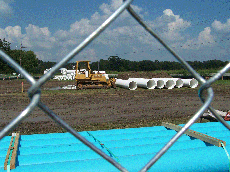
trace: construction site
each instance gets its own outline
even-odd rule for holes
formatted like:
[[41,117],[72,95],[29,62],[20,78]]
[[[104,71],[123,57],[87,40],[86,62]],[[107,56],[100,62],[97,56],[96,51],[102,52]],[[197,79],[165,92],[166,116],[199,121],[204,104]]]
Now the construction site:
[[[62,74],[55,76],[41,87],[42,95],[40,100],[48,106],[57,116],[50,117],[37,108],[12,131],[12,136],[5,136],[0,143],[0,171],[39,171],[43,170],[48,171],[91,171],[96,166],[98,167],[92,171],[115,171],[124,167],[131,171],[136,171],[140,166],[144,166],[148,160],[158,152],[165,143],[169,141],[170,137],[175,137],[183,128],[184,124],[190,120],[202,104],[197,94],[199,82],[194,78],[187,79],[175,78],[163,72],[154,73],[150,72],[129,72],[118,74],[106,74],[106,71],[92,71],[90,67],[90,61],[77,61],[75,70],[60,69]],[[184,133],[177,142],[157,164],[150,171],[198,171],[218,171],[227,168],[226,156],[222,148],[226,151],[229,140],[229,131],[217,121],[217,116],[207,109],[206,112],[200,115],[193,126]],[[30,100],[27,96],[30,86],[26,79],[16,78],[12,80],[1,80],[0,98],[1,106],[1,114],[8,114],[0,116],[0,130],[4,131],[4,127],[17,118],[17,114],[25,108]],[[213,86],[215,93],[215,98],[212,105],[222,120],[229,124],[230,118],[230,108],[228,102],[230,90],[229,81],[219,80]],[[65,120],[67,127],[71,127],[77,131],[78,140],[51,118]],[[105,156],[117,165],[115,166],[105,161],[101,156]],[[207,161],[212,163],[203,163],[204,156],[208,156]],[[216,162],[216,155],[222,160]],[[192,168],[189,164],[190,160],[194,164]],[[44,74],[53,69],[44,70]],[[174,162],[168,165],[168,159]],[[93,150],[98,151],[100,155],[96,154]],[[188,158],[183,157],[188,154]]]
[[[148,2],[137,5],[130,0],[124,1],[114,1],[102,3],[72,2],[34,3],[8,2],[4,0],[2,12],[7,9],[6,18],[8,22],[3,22],[0,43],[1,72],[0,81],[0,172],[23,172],[38,172],[42,171],[51,172],[79,171],[84,172],[137,172],[155,171],[163,172],[194,171],[199,172],[230,171],[230,160],[228,151],[230,147],[230,107],[229,103],[230,93],[230,85],[229,78],[230,62],[226,61],[229,57],[229,39],[228,35],[229,27],[229,11],[225,2],[178,2],[170,1]],[[14,14],[12,22],[9,14]],[[76,64],[69,63],[77,59]]]
[[[169,139],[181,129],[181,126],[174,124],[183,124],[187,122],[201,105],[199,98],[197,95],[198,87],[192,88],[186,87],[169,89],[165,88],[157,89],[138,88],[134,90],[121,87],[106,89],[55,89],[70,85],[76,84],[76,81],[66,81],[50,80],[43,85],[41,89],[43,93],[41,99],[52,110],[62,119],[64,120],[82,136],[114,160],[122,164],[131,171],[136,171],[140,165],[144,165]],[[6,136],[1,140],[0,157],[1,164],[0,171],[11,169],[13,171],[41,171],[41,169],[48,171],[66,171],[67,169],[76,171],[91,171],[93,166],[97,166],[97,171],[117,171],[114,166],[107,162],[99,156],[61,127],[48,116],[38,108],[35,109],[13,132],[12,136]],[[227,168],[227,159],[223,149],[219,148],[227,146],[229,136],[222,132],[228,133],[227,129],[217,122],[213,123],[216,119],[201,118],[196,121],[198,125],[193,125],[192,130],[189,129],[168,152],[151,170],[163,171],[196,170],[207,171],[211,169],[219,170],[223,168]],[[30,100],[26,94],[30,86],[25,80],[16,79],[14,80],[6,80],[0,81],[1,88],[0,97],[1,95],[0,104],[1,114],[7,114],[0,116],[0,131],[13,120],[27,105]],[[212,86],[215,92],[215,97],[212,106],[223,111],[227,112],[230,107],[228,101],[230,97],[230,85],[223,82],[218,82]],[[135,72],[126,75],[135,77],[145,75],[147,77],[148,73],[142,74]],[[218,153],[222,160],[215,163],[215,156],[211,156]],[[203,163],[203,157],[208,155],[208,161],[213,163]],[[173,162],[169,167],[167,158],[170,158]],[[192,160],[195,165],[191,168],[188,164]],[[184,158],[184,154],[188,154],[188,158]],[[9,142],[11,146],[8,150]],[[118,77],[123,78],[124,75]]]
[[[43,85],[42,89],[43,93],[41,99],[58,115],[73,127],[80,131],[89,130],[118,128],[139,127],[158,125],[163,121],[178,123],[185,123],[196,111],[201,105],[199,97],[197,96],[198,88],[191,88],[185,87],[178,89],[177,88],[171,89],[150,89],[138,88],[133,91],[119,87],[108,89],[67,90],[54,90],[58,87],[60,88],[69,85],[75,84],[75,80],[69,81],[50,80]],[[22,111],[27,105],[29,101],[27,94],[27,91],[30,86],[24,79],[24,91],[22,94],[22,80],[7,80],[5,81],[0,81],[1,89],[0,95],[1,95],[0,103],[1,114],[8,114],[0,116],[0,129],[1,129],[17,116],[18,112]],[[17,130],[25,134],[59,132],[65,131],[38,108],[36,108],[29,117],[18,126]],[[225,111],[227,112],[230,108],[228,101],[230,97],[230,86],[227,84],[215,84],[213,87],[215,91],[215,97],[212,106],[219,110]],[[142,77],[144,74],[147,78],[149,73],[140,73],[136,72],[129,75]],[[164,73],[158,76],[168,77]],[[124,74],[119,77],[123,78]],[[148,77],[152,77],[151,73]]]

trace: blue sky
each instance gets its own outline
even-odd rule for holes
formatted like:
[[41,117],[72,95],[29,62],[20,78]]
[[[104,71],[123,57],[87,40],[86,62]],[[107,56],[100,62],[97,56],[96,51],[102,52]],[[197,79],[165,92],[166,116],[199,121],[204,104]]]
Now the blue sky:
[[[58,61],[66,55],[77,46],[109,17],[119,6],[123,0],[99,0],[95,1],[91,0],[80,1],[72,0],[32,0],[28,1],[18,0],[0,0],[0,39],[4,38],[11,43],[13,49],[20,47],[20,43],[27,47],[26,50],[31,50],[35,52],[38,58],[44,61]],[[182,57],[186,60],[193,61],[197,60],[202,61],[217,59],[225,61],[229,61],[230,47],[230,0],[170,0],[144,0],[146,1],[137,0],[132,2],[132,6],[152,28],[165,41]],[[71,61],[87,59],[87,60],[96,61],[100,59],[106,59],[110,56],[116,55],[123,59],[138,61],[143,60],[175,61],[175,58],[170,54],[152,37],[126,12],[125,12],[113,23],[95,40]]]

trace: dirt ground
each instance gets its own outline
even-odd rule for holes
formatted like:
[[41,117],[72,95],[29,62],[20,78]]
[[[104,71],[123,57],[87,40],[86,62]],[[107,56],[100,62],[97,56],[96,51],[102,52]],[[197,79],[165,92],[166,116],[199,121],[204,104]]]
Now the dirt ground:
[[[141,127],[157,125],[161,125],[161,121],[177,123],[185,123],[198,109],[202,105],[198,97],[198,88],[193,89],[189,88],[176,88],[171,90],[165,89],[160,89],[148,90],[139,88],[134,91],[132,91],[120,88],[115,89],[73,90],[58,90],[52,89],[59,87],[74,84],[74,81],[58,81],[50,80],[42,88],[41,101],[46,105],[71,126],[78,131],[91,130],[135,127]],[[6,80],[4,81],[0,81],[0,131],[21,112],[30,102],[26,92],[30,85],[24,80]],[[59,126],[47,115],[37,107],[14,131],[19,131],[23,134],[62,132],[66,131]],[[230,85],[219,85],[215,84],[213,87],[215,94],[214,100],[212,106],[217,109],[225,111],[230,110],[229,97],[230,99]],[[24,82],[24,92],[22,93],[21,82]]]

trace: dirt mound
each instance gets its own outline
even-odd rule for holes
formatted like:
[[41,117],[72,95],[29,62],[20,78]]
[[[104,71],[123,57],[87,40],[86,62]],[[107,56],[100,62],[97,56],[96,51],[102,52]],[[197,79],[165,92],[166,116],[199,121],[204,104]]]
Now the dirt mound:
[[131,78],[144,78],[148,79],[155,78],[173,78],[170,75],[165,72],[156,73],[150,72],[137,72],[134,71],[130,72],[125,72],[121,74],[118,75],[119,80],[120,79],[124,79],[125,80]]

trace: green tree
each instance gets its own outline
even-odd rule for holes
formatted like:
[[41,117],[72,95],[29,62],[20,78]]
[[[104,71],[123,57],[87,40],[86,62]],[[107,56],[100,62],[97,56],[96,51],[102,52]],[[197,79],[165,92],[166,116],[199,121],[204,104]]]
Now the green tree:
[[43,74],[45,69],[49,69],[53,67],[56,63],[57,62],[53,62],[47,61],[49,62],[43,62],[42,60],[38,60],[38,65],[34,70],[36,71],[33,73],[39,74]]
[[[6,38],[2,39],[4,40],[0,39],[0,49],[4,51],[5,53],[9,54],[10,50],[11,52],[10,45],[11,43],[8,42],[4,39]],[[14,71],[13,69],[9,67],[7,63],[1,59],[0,60],[0,72],[3,73],[9,73]]]
[[144,71],[151,71],[156,69],[155,64],[153,61],[147,60],[142,60],[144,61],[140,61],[139,64],[139,70]]
[[110,56],[108,59],[109,65],[109,69],[113,71],[120,71],[121,67],[121,58],[117,56]]
[[6,53],[10,51],[11,49],[10,48],[10,44],[12,44],[8,42],[4,39],[6,38],[2,39],[4,40],[0,39],[0,49],[6,52]]
[[29,73],[35,73],[35,70],[38,65],[38,58],[37,60],[36,56],[33,51],[25,51],[23,52],[22,61],[22,67],[26,69]]
[[[0,49],[4,51],[6,53],[12,58],[26,70],[30,73],[36,73],[38,65],[38,60],[36,57],[36,56],[33,51],[11,50],[10,45],[12,43],[7,42],[5,39],[1,40],[0,38]],[[12,73],[16,71],[12,68],[2,60],[0,60],[0,72],[3,73]]]
[[36,56],[33,51],[16,50],[11,50],[8,54],[19,64],[26,70],[30,73],[36,73],[36,69],[38,66],[38,58],[37,60]]

